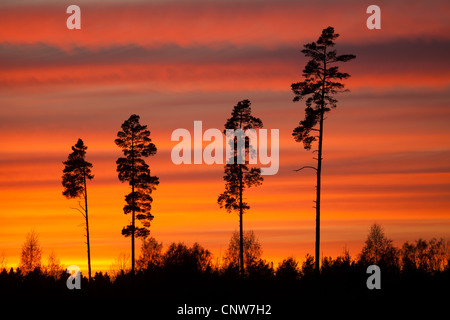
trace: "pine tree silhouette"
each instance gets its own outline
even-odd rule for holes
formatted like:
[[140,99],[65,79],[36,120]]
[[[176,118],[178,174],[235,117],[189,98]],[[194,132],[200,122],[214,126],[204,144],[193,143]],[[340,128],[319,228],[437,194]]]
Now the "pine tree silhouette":
[[66,166],[63,170],[62,183],[64,188],[63,195],[67,198],[81,198],[84,200],[84,204],[78,203],[80,208],[74,208],[82,214],[85,220],[86,239],[88,260],[88,269],[89,281],[91,281],[91,266],[90,245],[89,228],[88,209],[87,186],[87,180],[91,180],[95,177],[91,173],[92,164],[85,160],[87,146],[85,146],[82,139],[78,139],[77,143],[72,148],[73,152],[68,156],[68,160],[62,163]]
[[[122,234],[126,237],[131,236],[132,247],[131,250],[131,257],[132,273],[134,276],[135,270],[135,237],[146,238],[149,234],[150,223],[154,218],[151,212],[151,205],[153,200],[151,196],[152,192],[159,183],[158,177],[150,175],[150,170],[143,158],[155,155],[157,151],[156,146],[151,142],[150,133],[146,126],[139,123],[140,117],[134,114],[121,125],[122,130],[118,132],[115,142],[122,150],[125,156],[120,158],[116,161],[119,180],[122,182],[128,182],[132,190],[125,198],[126,204],[123,209],[125,214],[132,213],[131,223],[122,229]],[[143,227],[136,227],[136,219],[142,223]]]
[[[251,207],[243,200],[243,194],[246,188],[261,185],[263,180],[260,169],[255,167],[250,168],[247,161],[242,154],[242,150],[238,150],[238,137],[235,137],[234,141],[232,141],[234,153],[231,157],[233,159],[228,159],[224,169],[225,190],[218,198],[218,203],[221,208],[225,208],[229,212],[234,211],[239,213],[240,249],[239,251],[240,269],[241,278],[244,276],[244,247],[243,224],[243,213]],[[245,132],[250,129],[263,128],[262,120],[251,115],[250,100],[241,101],[233,108],[232,115],[227,121],[225,125],[225,134],[227,129],[235,130],[239,129]],[[248,140],[245,138],[245,155],[254,152],[251,147]],[[242,161],[238,161],[240,157]]]
[[[336,63],[341,62],[346,62],[355,58],[355,56],[350,54],[342,55],[337,55],[336,50],[331,49],[335,46],[334,40],[340,35],[335,33],[333,27],[328,27],[322,31],[318,41],[306,44],[302,52],[305,56],[312,58],[308,62],[303,71],[304,81],[292,84],[291,87],[295,95],[294,102],[306,98],[305,120],[300,121],[299,126],[295,128],[292,134],[297,142],[302,142],[306,150],[310,150],[313,142],[318,140],[317,159],[317,167],[305,166],[295,171],[297,171],[307,168],[311,168],[315,170],[317,174],[316,197],[316,233],[315,264],[316,272],[319,272],[320,241],[321,185],[323,142],[323,130],[324,114],[336,107],[337,100],[333,96],[338,93],[344,91],[344,85],[338,81],[349,77],[349,74],[340,72]],[[312,131],[318,133],[318,136],[311,135]]]

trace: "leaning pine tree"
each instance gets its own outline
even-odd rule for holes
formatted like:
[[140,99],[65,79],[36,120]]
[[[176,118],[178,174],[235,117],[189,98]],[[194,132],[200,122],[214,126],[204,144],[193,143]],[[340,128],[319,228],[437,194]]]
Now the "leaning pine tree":
[[86,240],[87,248],[88,264],[89,282],[91,279],[91,268],[90,247],[89,226],[88,211],[87,188],[87,180],[92,180],[94,176],[91,173],[92,164],[86,161],[85,158],[87,147],[83,143],[82,139],[78,139],[77,143],[72,148],[72,152],[68,157],[67,161],[63,162],[65,166],[63,170],[62,183],[64,188],[63,193],[65,197],[70,199],[75,198],[80,198],[85,201],[79,201],[79,208],[74,208],[82,214],[85,220]]
[[302,142],[306,150],[310,150],[313,142],[318,140],[317,157],[317,167],[309,166],[304,166],[296,171],[306,168],[311,168],[315,170],[317,175],[316,196],[316,233],[315,256],[315,268],[317,273],[319,273],[320,238],[320,215],[321,193],[322,154],[324,114],[336,107],[337,100],[333,96],[340,92],[346,91],[340,80],[348,78],[350,74],[340,72],[339,68],[336,64],[340,62],[346,62],[355,58],[353,54],[338,55],[333,48],[335,45],[334,40],[340,35],[334,33],[334,27],[328,27],[322,31],[318,41],[306,44],[302,52],[305,56],[311,58],[306,65],[303,71],[304,81],[292,84],[291,87],[295,95],[294,101],[298,101],[305,98],[306,107],[305,112],[305,119],[299,122],[299,126],[295,128],[292,134],[297,142]]
[[[123,209],[125,214],[132,213],[131,222],[132,223],[123,228],[122,233],[125,237],[131,236],[131,241],[132,245],[131,252],[132,275],[135,273],[135,237],[141,238],[145,239],[150,233],[149,228],[154,216],[150,213],[153,200],[151,196],[152,192],[159,183],[158,177],[150,175],[150,170],[143,158],[155,155],[157,150],[150,137],[150,132],[145,125],[139,123],[140,117],[137,115],[132,115],[121,126],[122,130],[118,132],[115,142],[122,150],[125,157],[121,157],[116,161],[119,180],[122,182],[128,182],[131,187],[131,193],[125,196],[126,204]],[[142,227],[136,227],[136,219],[142,223]]]
[[[262,128],[263,125],[261,120],[251,115],[250,100],[239,101],[232,111],[232,116],[226,121],[224,133],[228,130],[234,130],[235,134],[233,141],[228,141],[232,146],[233,152],[227,160],[224,172],[225,190],[218,198],[218,204],[229,212],[233,211],[239,213],[239,268],[241,277],[244,277],[244,247],[243,224],[243,213],[251,207],[244,201],[243,194],[246,188],[261,185],[263,180],[261,173],[261,169],[254,167],[250,168],[246,154],[249,158],[255,151],[244,135],[247,130]],[[242,142],[243,148],[239,148]],[[242,154],[242,149],[246,151]],[[240,143],[237,139],[241,139]]]

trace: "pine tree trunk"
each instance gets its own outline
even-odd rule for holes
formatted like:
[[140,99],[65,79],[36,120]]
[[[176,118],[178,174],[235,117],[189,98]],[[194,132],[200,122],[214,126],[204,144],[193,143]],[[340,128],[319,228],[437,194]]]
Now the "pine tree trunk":
[[316,274],[320,274],[320,225],[321,183],[322,152],[323,130],[324,111],[325,103],[325,93],[326,71],[327,71],[326,67],[326,48],[325,46],[324,51],[323,69],[324,69],[322,85],[321,100],[320,113],[319,132],[318,151],[318,155],[317,162],[318,160],[317,171],[316,198],[316,233],[315,256],[315,266]]
[[242,279],[244,276],[244,256],[243,235],[243,180],[242,165],[239,164],[239,183],[240,203],[240,254],[240,259],[239,257],[240,263],[240,273]]
[[86,228],[87,247],[88,263],[88,271],[89,281],[91,282],[92,279],[91,274],[91,267],[90,248],[90,241],[89,232],[88,213],[87,194],[86,174],[85,172],[84,177],[84,190],[85,208]]
[[132,246],[132,255],[131,260],[132,258],[131,265],[132,263],[131,270],[132,274],[134,277],[135,271],[135,212],[134,205],[135,207],[134,194],[134,183],[132,186],[133,201],[132,220],[132,240],[131,238]]
[[316,237],[315,242],[316,240],[315,247],[315,265],[316,273],[319,274],[320,272],[320,258],[319,260],[320,254],[320,212],[321,190],[321,177],[322,155],[322,148],[323,126],[323,113],[322,111],[320,118],[319,140],[318,147],[318,158],[317,173],[316,196]]
[[135,176],[134,155],[134,135],[132,135],[132,144],[131,148],[132,156],[132,177],[131,181],[132,189],[132,225],[131,246],[132,246],[131,253],[131,270],[133,282],[134,285],[135,263]]

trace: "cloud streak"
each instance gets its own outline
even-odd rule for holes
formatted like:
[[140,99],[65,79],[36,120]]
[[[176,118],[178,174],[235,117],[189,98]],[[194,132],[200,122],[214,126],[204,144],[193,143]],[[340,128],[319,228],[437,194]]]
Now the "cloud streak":
[[268,46],[284,43],[299,43],[314,40],[309,37],[311,33],[316,34],[326,26],[332,25],[345,36],[346,41],[359,42],[363,41],[378,42],[386,39],[411,38],[449,38],[448,30],[442,27],[447,18],[448,4],[440,1],[416,2],[412,6],[410,1],[383,2],[383,28],[379,33],[368,32],[365,23],[367,16],[365,12],[367,6],[359,1],[275,1],[247,1],[243,2],[231,1],[207,1],[181,2],[173,1],[152,3],[106,4],[93,1],[82,6],[82,31],[69,32],[64,24],[67,16],[65,4],[59,2],[42,4],[18,5],[3,5],[0,15],[2,26],[0,41],[12,43],[34,43],[43,41],[69,49],[72,45],[89,46],[136,43],[140,45],[174,43],[184,46],[193,44],[217,44],[229,42],[239,45],[253,43]]
[[[215,90],[220,89],[235,90],[243,87],[249,89],[280,90],[285,84],[298,78],[305,62],[303,57],[299,54],[299,48],[284,46],[277,48],[267,48],[254,46],[238,47],[231,45],[215,48],[205,46],[183,47],[172,45],[148,48],[132,45],[93,49],[77,47],[69,52],[56,47],[42,44],[32,45],[0,45],[1,86],[6,87],[17,86],[95,83],[100,84],[148,83],[160,90],[168,90],[173,84],[186,90]],[[344,67],[355,79],[348,80],[353,87],[388,86],[416,86],[420,83],[426,86],[448,85],[449,71],[441,68],[449,64],[444,52],[449,50],[449,42],[433,42],[429,43],[405,41],[393,44],[340,45],[340,52],[352,52],[357,54],[358,60]]]

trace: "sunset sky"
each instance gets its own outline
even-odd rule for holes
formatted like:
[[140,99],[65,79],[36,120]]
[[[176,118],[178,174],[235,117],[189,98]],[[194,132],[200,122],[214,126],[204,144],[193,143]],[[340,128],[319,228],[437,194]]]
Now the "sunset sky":
[[[33,1],[0,1],[0,254],[4,254],[9,266],[17,267],[26,233],[34,229],[39,235],[45,265],[52,250],[65,266],[76,264],[85,270],[87,266],[83,219],[74,209],[78,201],[63,198],[61,180],[63,163],[79,137],[88,145],[87,160],[93,164],[94,179],[88,183],[92,267],[94,271],[107,270],[120,253],[130,253],[130,239],[122,237],[121,230],[131,220],[122,210],[129,187],[118,180],[115,161],[122,153],[114,143],[120,125],[132,114],[140,114],[142,124],[148,125],[158,153],[148,160],[152,174],[159,177],[160,185],[153,195],[151,235],[168,247],[171,242],[200,243],[219,258],[225,253],[232,232],[238,229],[238,216],[219,208],[217,197],[224,190],[223,165],[173,165],[170,156],[172,147],[171,132],[179,127],[193,130],[194,120],[203,120],[203,129],[223,127],[235,104],[242,99],[251,99],[253,113],[263,121],[265,129],[280,129],[280,168],[278,174],[264,177],[264,185],[248,190],[246,197],[251,209],[244,217],[244,229],[254,231],[263,246],[263,258],[276,263],[291,255],[300,260],[308,253],[314,254],[315,226],[315,173],[307,170],[296,172],[292,171],[304,165],[314,165],[313,154],[291,138],[292,131],[304,117],[304,102],[292,102],[291,83],[301,81],[301,72],[307,61],[300,51],[305,43],[316,41],[322,30],[331,25],[341,35],[337,40],[337,53],[357,55],[356,59],[342,65],[341,70],[352,74],[345,84],[351,91],[338,96],[338,107],[326,116],[324,135],[321,252],[326,256],[338,256],[346,247],[354,257],[359,253],[371,224],[379,222],[396,245],[422,238],[443,237],[450,241],[450,30],[448,1],[292,1],[246,0],[240,1],[198,0],[141,1],[61,0]],[[81,30],[68,30],[66,7],[75,3],[81,7]],[[381,30],[368,30],[366,8],[373,3],[381,7]]]

